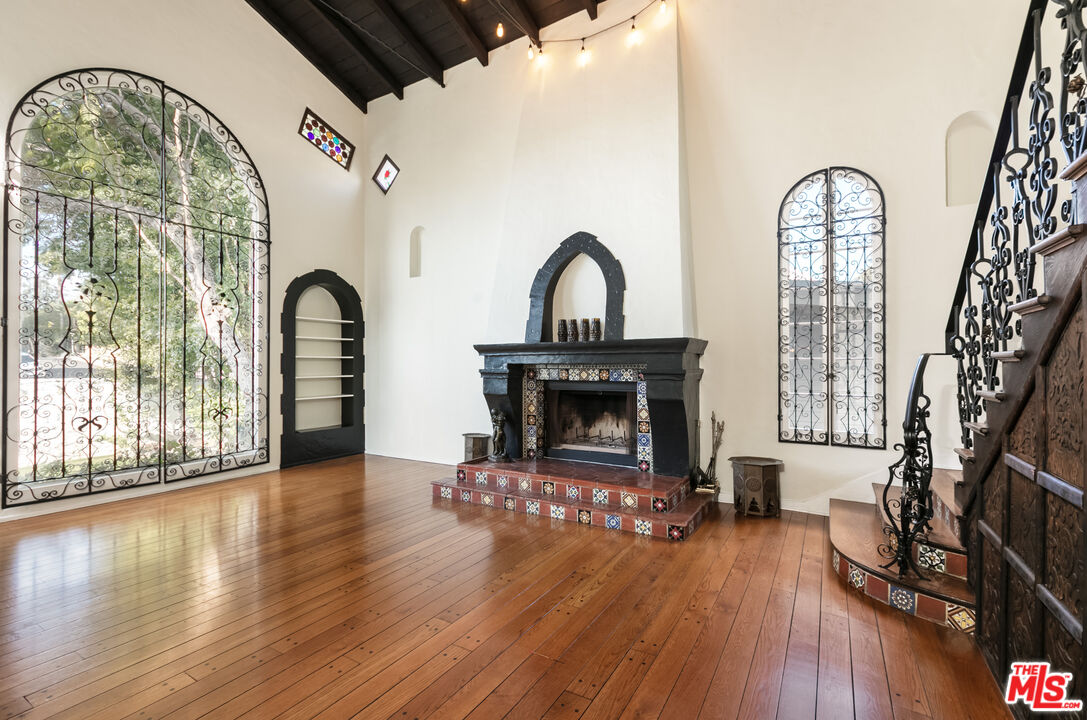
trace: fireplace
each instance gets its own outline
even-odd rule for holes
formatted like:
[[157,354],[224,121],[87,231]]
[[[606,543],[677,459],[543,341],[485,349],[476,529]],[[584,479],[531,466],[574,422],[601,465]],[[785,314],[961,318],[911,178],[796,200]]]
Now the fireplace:
[[633,383],[607,383],[607,389],[599,388],[600,383],[560,382],[547,382],[545,386],[546,430],[544,434],[544,455],[549,457],[635,467],[637,463],[636,448],[637,422],[636,418],[635,387]]

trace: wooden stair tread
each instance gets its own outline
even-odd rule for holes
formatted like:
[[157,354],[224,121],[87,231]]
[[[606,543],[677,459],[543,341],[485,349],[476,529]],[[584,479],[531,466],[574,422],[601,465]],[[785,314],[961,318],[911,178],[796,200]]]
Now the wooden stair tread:
[[944,504],[948,506],[956,516],[962,517],[964,513],[961,504],[957,501],[955,489],[963,484],[963,474],[961,470],[934,468],[930,485],[934,494],[938,495]]
[[963,461],[968,462],[974,462],[975,457],[973,449],[961,448],[955,448],[954,451],[956,455],[960,457]]
[[969,429],[981,435],[988,435],[989,429],[987,425],[982,423],[967,422],[963,424]]
[[[925,544],[958,553],[965,554],[965,549],[951,530],[945,526],[940,518],[934,517],[930,523],[932,527],[932,531],[928,533],[928,540]],[[882,503],[884,485],[875,481],[872,485],[875,498],[875,507],[879,514],[880,519],[883,525],[891,525],[890,520]],[[895,485],[888,493],[888,499],[901,497],[901,486]]]
[[1008,310],[1019,315],[1025,315],[1044,310],[1054,299],[1050,296],[1042,294],[1008,306]]
[[990,390],[981,390],[977,392],[977,396],[987,401],[994,402],[1001,402],[1006,398],[1006,394],[1002,391]]
[[1046,256],[1072,244],[1087,231],[1087,225],[1081,224],[1074,224],[1067,227],[1037,243],[1030,248],[1030,253]]
[[1017,363],[1026,355],[1026,351],[1022,349],[1018,349],[1014,350],[1002,351],[993,352],[991,356],[995,360],[1006,363]]
[[886,541],[879,519],[872,504],[833,499],[830,503],[829,533],[832,546],[847,560],[865,571],[894,585],[927,595],[938,597],[946,601],[971,607],[975,605],[975,597],[965,580],[937,572],[928,572],[928,579],[921,579],[912,574],[900,578],[897,572],[880,567],[888,561],[879,554],[878,546]]

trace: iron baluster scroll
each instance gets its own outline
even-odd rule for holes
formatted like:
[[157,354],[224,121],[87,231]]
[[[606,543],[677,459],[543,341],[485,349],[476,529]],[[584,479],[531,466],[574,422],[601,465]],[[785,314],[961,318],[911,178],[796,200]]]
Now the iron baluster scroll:
[[210,111],[157,79],[123,70],[91,69],[58,75],[29,92],[18,105],[8,126],[5,199],[6,277],[18,288],[15,308],[5,301],[3,505],[8,506],[162,482],[267,462],[267,387],[269,232],[267,204],[260,176],[238,140]]
[[854,168],[832,167],[804,177],[786,195],[779,212],[779,441],[787,442],[881,448],[885,446],[884,368],[885,364],[884,253],[884,196],[877,182],[868,175]]
[[[895,445],[895,449],[901,452],[900,459],[889,467],[889,477],[882,494],[882,502],[886,523],[883,529],[888,541],[878,547],[878,552],[890,561],[881,566],[886,569],[895,568],[901,578],[911,571],[920,577],[924,577],[914,558],[913,549],[916,543],[926,541],[934,511],[930,486],[933,468],[932,461],[931,435],[927,423],[931,401],[924,393],[923,382],[925,370],[930,354],[921,354],[915,368],[903,426],[903,442]],[[896,497],[891,492],[896,483],[900,483],[902,492]]]

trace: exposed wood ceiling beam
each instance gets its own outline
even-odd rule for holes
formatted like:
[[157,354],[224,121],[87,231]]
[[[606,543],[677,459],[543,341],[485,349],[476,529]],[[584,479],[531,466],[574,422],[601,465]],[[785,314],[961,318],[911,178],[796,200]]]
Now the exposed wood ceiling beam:
[[329,63],[264,0],[246,0],[248,4],[287,40],[301,54],[354,104],[365,114],[367,108],[367,100],[358,88],[349,82],[333,69]]
[[342,19],[337,17],[326,7],[314,0],[302,0],[303,4],[316,15],[345,42],[350,46],[355,55],[377,75],[389,90],[399,99],[403,99],[403,86],[386,66],[381,61],[362,41],[355,32],[348,27]]
[[582,0],[582,3],[591,20],[597,19],[598,15],[598,0]]
[[539,25],[534,18],[523,0],[495,0],[508,12],[512,14],[529,37],[537,46],[540,44],[540,30]]
[[394,28],[406,44],[411,47],[423,66],[422,70],[430,77],[441,86],[444,87],[444,69],[435,58],[430,50],[419,38],[387,0],[371,0],[378,11]]
[[463,12],[457,6],[457,0],[438,0],[439,5],[444,8],[453,22],[456,29],[466,45],[472,52],[481,65],[487,66],[489,61],[488,52],[481,39],[469,23]]

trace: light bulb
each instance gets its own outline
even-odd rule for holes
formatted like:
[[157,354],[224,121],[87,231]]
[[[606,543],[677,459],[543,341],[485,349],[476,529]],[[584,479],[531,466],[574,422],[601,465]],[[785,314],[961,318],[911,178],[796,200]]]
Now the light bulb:
[[640,45],[643,39],[643,33],[636,27],[635,18],[632,18],[632,23],[630,31],[627,38],[627,45],[630,46]]
[[530,43],[527,53],[527,57],[529,61],[533,61],[536,55],[534,46]]
[[505,33],[503,25],[501,22],[499,22],[496,29],[496,33],[497,37],[502,38]]
[[660,0],[659,7],[659,13],[663,14],[667,12],[667,0]]
[[577,58],[578,65],[582,67],[588,64],[591,59],[591,51],[586,48],[584,44],[584,40],[582,40],[582,45]]

